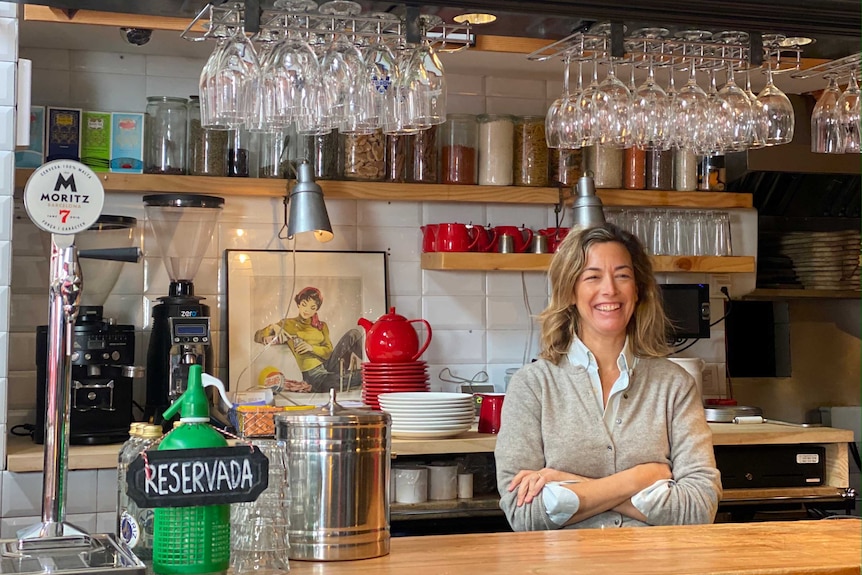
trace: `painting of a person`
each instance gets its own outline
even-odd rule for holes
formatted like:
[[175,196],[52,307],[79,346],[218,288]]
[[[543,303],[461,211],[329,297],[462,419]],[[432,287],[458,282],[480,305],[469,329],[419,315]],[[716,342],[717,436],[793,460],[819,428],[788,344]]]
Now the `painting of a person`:
[[276,323],[268,325],[256,331],[254,335],[254,342],[266,345],[286,345],[293,353],[304,380],[310,387],[312,393],[328,392],[331,388],[341,390],[351,380],[358,387],[361,381],[361,375],[352,372],[359,370],[361,362],[364,332],[358,328],[349,329],[334,346],[330,336],[329,326],[319,318],[318,313],[323,304],[323,296],[318,288],[310,286],[301,290],[294,298],[297,308],[297,316],[287,317]]

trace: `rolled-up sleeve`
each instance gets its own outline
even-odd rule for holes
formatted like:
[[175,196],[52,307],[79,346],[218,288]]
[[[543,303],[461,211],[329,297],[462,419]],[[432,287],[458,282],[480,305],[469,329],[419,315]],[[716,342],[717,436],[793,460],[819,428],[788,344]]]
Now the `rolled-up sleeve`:
[[510,492],[507,488],[514,476],[523,469],[541,469],[545,466],[541,419],[542,408],[539,382],[527,377],[522,370],[513,376],[507,389],[501,416],[501,427],[496,441],[495,456],[498,489],[501,497],[500,506],[507,518],[513,530],[518,531],[557,529],[561,526],[554,523],[546,512],[541,493],[531,502],[517,507],[517,490]]
[[672,407],[669,431],[671,449],[670,453],[673,481],[669,488],[656,490],[647,498],[639,502],[638,508],[646,517],[648,523],[653,525],[706,524],[714,521],[722,491],[719,471],[716,467],[713,448],[712,433],[706,421],[701,399],[692,381]]

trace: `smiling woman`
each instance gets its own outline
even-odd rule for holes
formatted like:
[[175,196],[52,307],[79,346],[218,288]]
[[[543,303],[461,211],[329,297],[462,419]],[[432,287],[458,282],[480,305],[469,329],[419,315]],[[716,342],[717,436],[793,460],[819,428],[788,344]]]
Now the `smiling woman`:
[[715,465],[711,436],[692,376],[662,356],[667,354],[665,339],[667,323],[648,256],[635,236],[609,223],[566,236],[548,269],[552,292],[549,305],[540,316],[542,324],[542,358],[518,371],[510,381],[495,452],[501,506],[514,530],[712,523],[721,493],[720,477]]

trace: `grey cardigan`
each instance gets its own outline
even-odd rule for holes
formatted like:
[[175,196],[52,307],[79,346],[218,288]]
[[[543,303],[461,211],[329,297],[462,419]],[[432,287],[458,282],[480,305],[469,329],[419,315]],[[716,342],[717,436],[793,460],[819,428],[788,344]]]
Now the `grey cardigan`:
[[[615,442],[608,432],[586,371],[563,358],[560,367],[542,359],[522,368],[511,378],[503,405],[501,429],[498,435],[495,452],[500,505],[514,530],[558,529],[546,513],[541,494],[530,503],[516,507],[516,492],[507,492],[507,486],[517,471],[547,467],[594,478],[604,477],[641,463],[666,461],[671,467],[675,485],[650,508],[642,511],[651,525],[711,523],[714,519],[721,494],[720,474],[715,465],[712,437],[693,378],[679,366],[665,359],[639,359],[632,373],[629,385],[620,401]],[[594,527],[641,526],[645,524],[611,510],[569,526],[581,528]]]

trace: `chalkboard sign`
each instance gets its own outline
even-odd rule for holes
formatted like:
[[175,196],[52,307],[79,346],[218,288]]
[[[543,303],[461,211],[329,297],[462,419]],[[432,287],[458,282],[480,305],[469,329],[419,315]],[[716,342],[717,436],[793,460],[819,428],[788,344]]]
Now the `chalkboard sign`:
[[140,455],[130,464],[127,475],[127,490],[130,498],[142,508],[181,507],[203,506],[255,501],[268,485],[268,458],[255,446],[237,446],[212,448],[173,450],[154,450],[146,452],[148,465]]

